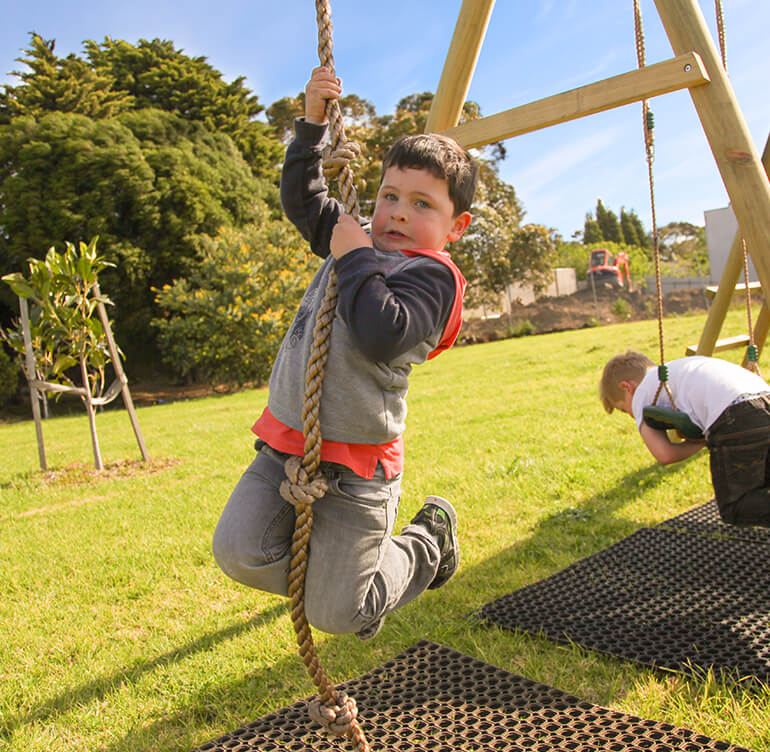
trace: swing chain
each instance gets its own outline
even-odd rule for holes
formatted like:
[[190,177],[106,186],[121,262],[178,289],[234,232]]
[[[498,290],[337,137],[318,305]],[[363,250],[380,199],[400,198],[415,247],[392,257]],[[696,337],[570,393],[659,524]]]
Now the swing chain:
[[[760,373],[758,364],[759,350],[755,343],[752,318],[750,282],[748,263],[748,252],[745,238],[742,238],[743,256],[743,270],[746,299],[747,319],[749,342],[746,354],[746,361],[750,370],[759,375]],[[727,72],[726,45],[724,14],[721,0],[715,0],[716,21],[721,57],[723,67]]]

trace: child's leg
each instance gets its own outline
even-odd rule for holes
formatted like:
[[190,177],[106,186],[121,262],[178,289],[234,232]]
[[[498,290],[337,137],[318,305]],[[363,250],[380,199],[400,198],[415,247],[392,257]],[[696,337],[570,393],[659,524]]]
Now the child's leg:
[[277,487],[285,477],[282,464],[276,456],[263,450],[259,452],[234,489],[222,513],[214,534],[212,547],[217,564],[228,576],[250,587],[282,595],[288,595],[287,576],[290,558],[290,548],[294,525],[294,511],[292,506],[281,498]]
[[721,517],[727,523],[738,525],[755,525],[770,526],[770,397],[757,397],[728,407],[713,425],[708,437],[712,481]]
[[732,503],[720,506],[720,514],[724,522],[736,525],[759,526],[770,527],[770,488],[761,488],[747,493]]
[[398,510],[401,478],[386,480],[380,469],[374,479],[366,480],[339,465],[321,463],[329,482],[327,496],[315,503],[306,584],[306,612],[310,623],[321,630],[331,633],[359,632],[419,595],[430,585],[436,575],[440,557],[438,544],[423,527],[411,525],[400,535],[391,537]]

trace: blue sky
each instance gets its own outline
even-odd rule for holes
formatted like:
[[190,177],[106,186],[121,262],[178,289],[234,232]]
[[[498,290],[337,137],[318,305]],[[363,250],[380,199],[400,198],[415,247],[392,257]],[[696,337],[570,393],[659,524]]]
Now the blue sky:
[[[241,75],[263,105],[301,91],[318,56],[315,5],[309,0],[187,0],[183,3],[161,0],[114,3],[85,0],[36,0],[32,2],[6,0],[0,32],[0,84],[17,81],[6,74],[20,66],[15,60],[27,43],[29,30],[56,40],[57,54],[82,53],[82,41],[109,37],[135,42],[141,38],[169,39],[191,56],[202,55],[229,80]],[[497,0],[469,92],[486,115],[634,69],[636,65],[632,0],[539,0],[535,2]],[[639,103],[508,140],[501,174],[515,189],[526,210],[525,220],[555,228],[567,238],[582,227],[586,211],[593,211],[598,196],[612,210],[634,209],[649,228],[650,201]],[[415,92],[436,90],[462,0],[392,0],[388,3],[331,0],[336,65],[345,90],[372,101],[380,114],[392,113],[399,98]],[[703,211],[726,206],[729,201],[688,93],[684,90],[650,100],[656,123],[655,193],[658,224],[679,220],[703,225]],[[766,0],[723,0],[727,35],[727,60],[731,81],[757,149],[761,153],[770,130],[770,57],[767,52],[770,5]],[[648,65],[674,56],[652,0],[642,0]],[[700,0],[700,6],[714,37],[716,33],[713,0]]]

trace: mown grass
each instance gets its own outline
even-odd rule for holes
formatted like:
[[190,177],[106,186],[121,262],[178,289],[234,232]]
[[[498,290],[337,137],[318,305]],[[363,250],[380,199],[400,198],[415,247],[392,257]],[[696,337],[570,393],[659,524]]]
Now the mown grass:
[[[264,389],[138,410],[139,421],[154,462],[147,468],[118,467],[102,476],[89,472],[92,460],[86,416],[55,418],[44,425],[50,473],[40,474],[32,422],[0,425],[0,594],[0,749],[21,752],[108,750],[112,752],[185,751],[314,692],[295,650],[294,633],[284,599],[242,588],[221,574],[210,555],[210,537],[222,507],[253,453],[249,427],[267,400]],[[429,591],[391,617],[374,643],[360,643],[355,637],[314,634],[322,660],[333,679],[340,681],[364,674],[424,637],[607,707],[677,725],[758,751],[770,749],[770,691],[710,674],[699,678],[659,672],[577,648],[477,625],[467,614],[496,597],[543,578],[645,526],[653,524],[712,498],[707,459],[701,455],[677,467],[659,468],[645,451],[630,419],[621,414],[605,415],[597,398],[597,379],[607,357],[630,346],[658,357],[656,322],[640,322],[456,348],[414,371],[410,390],[406,469],[400,523],[408,521],[429,492],[453,498],[459,510],[462,563],[456,578],[439,591]],[[106,463],[139,457],[126,412],[112,411],[97,416]],[[666,355],[674,358],[699,337],[704,316],[666,319]],[[724,329],[742,330],[741,312],[734,312]]]

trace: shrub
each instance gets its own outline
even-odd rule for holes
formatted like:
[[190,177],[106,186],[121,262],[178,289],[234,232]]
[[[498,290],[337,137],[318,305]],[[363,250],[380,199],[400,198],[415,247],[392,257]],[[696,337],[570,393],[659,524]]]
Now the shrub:
[[7,355],[3,347],[0,345],[0,407],[2,407],[15,395],[18,385],[20,373],[19,367],[13,359]]
[[627,300],[619,296],[611,305],[611,309],[612,313],[620,318],[630,318],[630,305]]
[[269,220],[266,216],[263,224],[248,226],[240,230],[223,228],[216,237],[200,237],[200,261],[188,276],[156,291],[156,301],[165,315],[151,322],[157,330],[163,360],[176,374],[188,380],[201,379],[213,385],[241,385],[247,383],[263,383],[267,380],[278,348],[319,259],[308,252],[299,234],[284,220]]
[[532,335],[536,333],[535,325],[529,320],[525,319],[516,322],[509,327],[506,333],[508,338],[514,338]]

